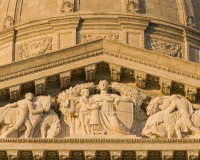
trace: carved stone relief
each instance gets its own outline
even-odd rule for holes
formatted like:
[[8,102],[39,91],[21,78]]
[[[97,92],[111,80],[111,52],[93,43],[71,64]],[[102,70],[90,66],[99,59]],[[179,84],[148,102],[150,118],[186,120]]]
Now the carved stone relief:
[[66,151],[58,151],[59,155],[59,160],[70,160],[71,158],[71,152],[69,151],[64,150]]
[[[94,83],[87,83],[79,85],[72,87],[58,95],[58,101],[60,104],[60,109],[65,118],[64,117],[65,122],[69,125],[70,129],[70,135],[77,135],[78,133],[77,127],[75,128],[77,119],[80,123],[80,131],[81,131],[80,135],[100,135],[105,136],[110,134],[117,135],[127,135],[131,134],[130,130],[135,122],[137,120],[143,116],[141,108],[140,108],[143,102],[146,98],[146,96],[135,89],[122,84],[116,83],[112,84],[112,88],[121,93],[121,97],[117,95],[113,94],[107,94],[108,85],[108,81],[100,81],[98,87],[102,93],[89,96],[89,91],[94,89]],[[106,103],[103,103],[106,97],[113,100],[109,102],[114,105],[114,108]],[[110,119],[104,119],[112,113],[114,121]],[[133,103],[134,102],[135,106],[133,109]],[[100,117],[101,117],[105,120],[102,121]],[[128,121],[127,117],[131,117]],[[127,115],[124,115],[125,110]],[[121,107],[125,105],[127,107]],[[137,117],[138,119],[133,119]],[[108,95],[105,97],[103,96]]]
[[[147,107],[147,114],[151,117],[149,117],[143,130],[142,133],[144,135],[151,138],[162,138],[166,137],[169,138],[173,138],[174,136],[178,138],[184,138],[192,136],[188,133],[190,132],[194,132],[194,137],[200,135],[200,129],[196,126],[199,126],[199,112],[200,106],[193,104],[183,97],[179,95],[170,95],[172,96],[158,97],[157,97],[151,101]],[[162,126],[165,125],[169,127],[165,128]],[[175,136],[174,134],[174,129],[176,134]]]
[[189,26],[193,28],[196,28],[196,24],[195,19],[193,16],[188,16],[187,19],[187,26]]
[[44,95],[45,94],[46,82],[46,78],[40,78],[42,79],[35,80],[35,94],[38,95]]
[[96,70],[96,64],[91,64],[93,65],[86,66],[85,69],[85,77],[87,82],[91,82],[95,80]]
[[8,16],[4,19],[3,28],[5,29],[9,27],[14,25],[14,21],[12,16]]
[[84,151],[85,160],[95,160],[96,158],[96,151]]
[[173,153],[174,155],[173,151],[162,151],[162,160],[172,160],[173,158]]
[[186,85],[185,88],[185,94],[186,92],[185,98],[191,102],[195,103],[196,99],[197,89],[197,87],[189,86]]
[[7,150],[7,154],[8,160],[18,160],[19,158],[19,151],[17,150]]
[[166,55],[178,58],[181,58],[182,60],[182,47],[183,46],[179,45],[176,44],[163,42],[155,39],[149,39],[149,49],[155,52]]
[[118,82],[120,81],[122,67],[120,66],[115,65],[111,64],[110,65],[110,72],[111,80]]
[[71,2],[67,1],[65,1],[61,6],[61,12],[62,14],[67,13],[73,13],[74,11],[74,6]]
[[70,86],[71,76],[71,71],[66,72],[62,73],[60,75],[60,85],[61,89],[65,89],[69,87]]
[[121,160],[122,158],[122,151],[110,151],[111,159],[112,160]]
[[95,40],[100,38],[104,38],[107,39],[119,42],[119,34],[112,34],[108,35],[81,35],[82,41],[84,43],[91,42],[89,41]]
[[161,93],[165,95],[170,95],[171,94],[172,80],[169,80],[161,78],[160,81]]
[[136,160],[146,160],[147,158],[147,151],[136,151]]
[[139,11],[139,7],[137,3],[133,1],[129,1],[127,4],[127,8],[126,9],[128,13],[138,13]]
[[20,98],[21,86],[19,85],[15,86],[14,86],[10,88],[9,89],[10,97],[10,101],[13,102],[15,102],[19,100]]
[[136,86],[143,89],[145,88],[147,79],[147,74],[145,73],[136,71],[135,74],[135,76]]
[[51,52],[52,52],[52,38],[48,38],[50,39],[45,39],[43,40],[30,43],[22,45],[19,45],[19,52],[18,59],[21,60],[30,58],[41,55]]
[[34,160],[44,160],[46,155],[44,154],[46,154],[44,150],[34,150],[32,151],[33,159]]
[[199,158],[199,152],[197,149],[196,151],[192,150],[191,151],[187,151],[188,159],[189,160],[198,160]]

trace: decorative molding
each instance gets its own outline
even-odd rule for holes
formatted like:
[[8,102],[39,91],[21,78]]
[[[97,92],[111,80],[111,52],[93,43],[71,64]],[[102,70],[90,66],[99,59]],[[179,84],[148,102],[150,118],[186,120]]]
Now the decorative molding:
[[154,76],[152,75],[148,75],[148,81],[154,83],[159,83],[159,77]]
[[187,16],[187,21],[186,19],[187,25],[188,26],[189,26],[193,28],[196,28],[196,24],[195,19],[194,17],[190,15],[191,16]]
[[184,89],[184,85],[176,82],[173,82],[173,85],[172,85],[174,89],[183,91]]
[[96,64],[90,64],[92,65],[85,66],[85,77],[87,82],[91,82],[95,80],[96,74]]
[[147,158],[147,151],[136,151],[136,160],[146,160]]
[[82,42],[85,43],[98,39],[104,38],[105,39],[109,39],[110,40],[119,42],[119,34],[115,34],[105,35],[93,35],[91,34],[85,35],[86,34],[82,35],[81,34]]
[[10,97],[10,101],[13,102],[17,102],[20,98],[21,89],[21,85],[17,85],[9,88]]
[[121,160],[122,158],[122,151],[121,150],[119,151],[110,151],[111,160]]
[[172,160],[173,158],[174,151],[161,151],[162,153],[162,160]]
[[167,79],[163,78],[160,78],[160,89],[162,94],[166,95],[170,95],[171,94],[172,80]]
[[122,67],[117,65],[111,64],[109,65],[110,69],[110,72],[111,80],[118,82],[120,81]]
[[176,45],[178,44],[164,42],[154,39],[149,39],[149,49],[160,54],[162,54],[178,58],[182,59],[182,45]]
[[191,102],[195,103],[196,99],[197,91],[197,87],[186,85],[185,86],[185,98],[189,100]]
[[74,6],[71,2],[67,1],[65,1],[61,6],[61,14],[69,13],[73,13],[74,11]]
[[6,151],[7,153],[8,160],[18,160],[19,158],[19,150],[8,150]]
[[136,86],[143,89],[145,88],[147,79],[147,73],[136,71],[135,72],[135,76]]
[[85,160],[95,160],[97,155],[96,156],[96,151],[84,151],[84,154]]
[[134,76],[134,71],[133,70],[125,69],[124,67],[123,72],[123,74],[129,76]]
[[70,160],[71,158],[71,151],[67,150],[62,150],[64,151],[60,150],[58,151],[59,155],[59,160]]
[[139,13],[139,5],[135,2],[133,1],[129,1],[127,4],[127,5],[126,9],[128,13]]
[[5,29],[14,25],[14,21],[13,17],[8,15],[4,20],[3,27]]
[[[199,75],[195,75],[187,72],[185,72],[171,68],[155,64],[150,62],[137,59],[127,56],[121,55],[121,54],[103,50],[98,50],[100,51],[97,51],[74,57],[60,61],[54,62],[46,65],[40,66],[30,69],[25,70],[4,76],[0,77],[0,82],[6,81],[11,79],[34,73],[46,70],[50,68],[54,68],[55,67],[64,65],[68,64],[73,63],[82,59],[86,59],[90,57],[93,57],[98,56],[103,54],[108,55],[113,57],[117,57],[124,60],[131,61],[132,63],[136,63],[154,68],[165,71],[170,73],[174,73],[175,74],[180,75],[194,79],[199,80],[200,82],[200,77]],[[98,63],[98,67],[99,69],[99,65]],[[173,86],[174,88],[174,84],[173,82]]]
[[8,94],[8,90],[6,89],[2,89],[4,90],[0,90],[0,97],[6,96]]
[[71,72],[72,71],[66,71],[68,72],[61,73],[60,76],[60,85],[61,89],[65,89],[69,87],[70,87],[71,75],[72,77]]
[[198,160],[199,156],[199,150],[194,150],[196,151],[191,150],[193,151],[188,150],[190,151],[187,151],[188,160]]
[[35,80],[35,93],[37,96],[40,95],[44,95],[45,94],[46,84],[46,78],[43,78]]
[[19,45],[19,52],[18,59],[21,60],[30,58],[45,54],[51,52],[52,52],[52,38],[47,38],[49,39],[46,39],[30,43],[29,44]]
[[44,160],[46,156],[46,152],[43,150],[32,150],[33,160]]

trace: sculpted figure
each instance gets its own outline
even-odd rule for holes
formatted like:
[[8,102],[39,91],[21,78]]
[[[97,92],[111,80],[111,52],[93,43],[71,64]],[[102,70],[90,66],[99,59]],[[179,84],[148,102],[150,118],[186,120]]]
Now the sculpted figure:
[[171,98],[171,104],[167,110],[170,114],[171,113],[177,109],[179,114],[180,118],[176,123],[175,127],[176,133],[178,138],[182,138],[181,133],[181,128],[183,132],[188,132],[188,128],[192,131],[193,131],[200,135],[200,129],[196,128],[193,124],[191,120],[191,116],[194,112],[192,104],[182,99],[181,99],[176,95],[172,95]]
[[[179,138],[187,137],[187,136],[189,129],[193,131],[198,134],[199,134],[198,128],[200,127],[200,106],[196,105],[191,105],[193,104],[181,96],[175,95],[171,95],[173,96],[158,97],[151,101],[150,103],[147,107],[147,114],[150,115],[144,128],[142,132],[142,134],[151,138],[164,137],[162,138],[169,137],[167,138],[172,138],[174,134],[174,129],[176,132],[176,136]],[[199,110],[194,110],[194,109],[198,109]]]
[[43,110],[41,109],[37,110],[33,110],[33,106],[31,101],[33,98],[33,94],[31,93],[26,93],[25,95],[25,99],[19,101],[11,104],[6,105],[5,107],[18,107],[19,109],[19,114],[17,122],[3,134],[2,133],[1,138],[5,138],[11,133],[16,130],[20,128],[23,123],[26,127],[25,136],[25,138],[32,138],[32,136],[34,129],[32,126],[28,117],[28,113],[30,112],[32,114],[39,114],[43,112]]

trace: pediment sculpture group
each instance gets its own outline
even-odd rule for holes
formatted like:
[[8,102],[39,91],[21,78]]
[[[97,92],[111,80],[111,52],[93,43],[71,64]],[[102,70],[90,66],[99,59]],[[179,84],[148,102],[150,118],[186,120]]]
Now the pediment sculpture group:
[[[88,83],[77,85],[66,90],[59,94],[57,100],[60,105],[60,109],[61,113],[64,118],[64,122],[68,125],[70,136],[75,136],[84,135],[89,137],[99,135],[104,137],[109,136],[134,136],[137,129],[136,126],[139,121],[146,121],[145,127],[143,129],[141,134],[145,137],[154,138],[187,138],[192,136],[194,137],[200,135],[200,105],[193,104],[180,95],[175,95],[159,97],[152,99],[146,109],[146,114],[141,107],[143,103],[147,98],[147,95],[128,85],[120,83],[113,83],[112,88],[115,94],[111,94],[107,92],[109,85],[106,80],[100,80],[98,87],[100,94],[90,94],[94,89],[94,83]],[[16,132],[20,133],[18,138],[33,138],[37,137],[46,138],[56,138],[62,130],[61,125],[61,121],[56,113],[51,109],[52,101],[52,96],[40,96],[34,97],[33,93],[26,93],[25,98],[17,102],[8,104],[0,108],[0,138],[6,138],[11,137],[12,133]]]

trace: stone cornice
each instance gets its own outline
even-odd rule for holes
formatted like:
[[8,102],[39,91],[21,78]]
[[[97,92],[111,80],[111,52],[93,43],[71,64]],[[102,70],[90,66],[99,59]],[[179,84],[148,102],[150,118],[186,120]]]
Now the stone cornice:
[[133,139],[127,138],[129,139],[123,138],[103,138],[99,139],[99,138],[82,139],[78,138],[63,138],[45,139],[40,138],[36,139],[37,138],[29,139],[24,139],[12,138],[9,138],[5,139],[0,139],[0,144],[3,143],[29,143],[27,142],[36,143],[74,143],[82,143],[80,144],[87,143],[166,143],[177,144],[182,143],[180,144],[187,143],[196,143],[196,144],[200,143],[200,139],[195,138],[195,139],[181,139],[173,138],[175,139],[159,138],[155,139],[145,138],[139,138]]

